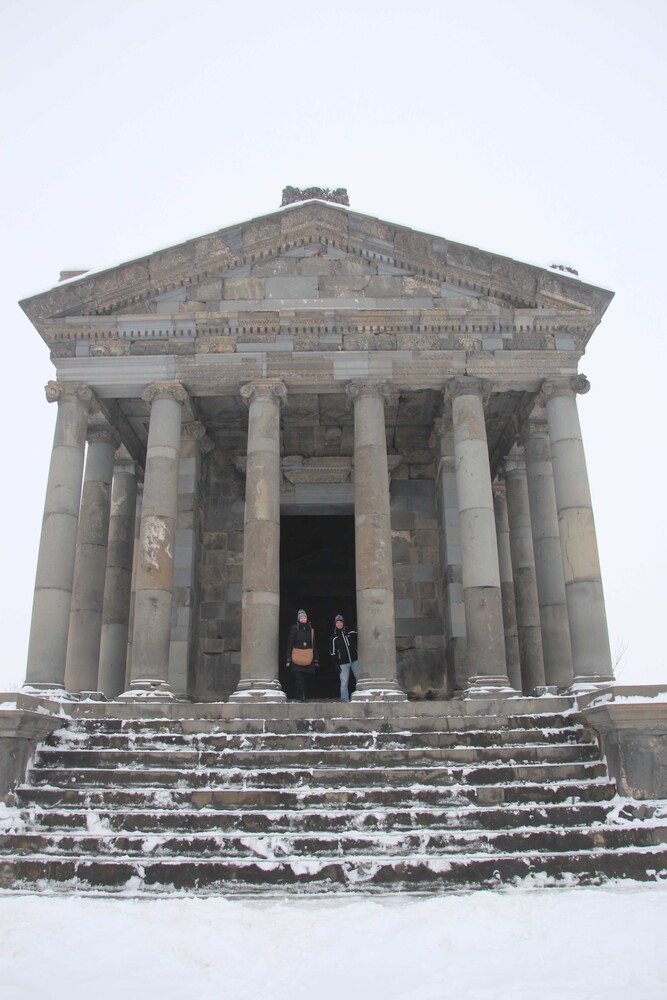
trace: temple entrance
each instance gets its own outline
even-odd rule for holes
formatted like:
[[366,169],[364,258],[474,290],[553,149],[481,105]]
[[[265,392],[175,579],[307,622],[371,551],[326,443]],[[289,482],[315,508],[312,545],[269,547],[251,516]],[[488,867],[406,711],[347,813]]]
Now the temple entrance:
[[356,597],[354,517],[350,515],[286,515],[281,518],[280,557],[280,682],[288,697],[294,697],[292,673],[285,669],[285,655],[288,629],[296,620],[297,611],[301,608],[307,611],[315,631],[320,668],[316,675],[306,677],[308,700],[339,698],[339,672],[332,666],[328,650],[336,613],[342,614],[348,627],[356,628]]

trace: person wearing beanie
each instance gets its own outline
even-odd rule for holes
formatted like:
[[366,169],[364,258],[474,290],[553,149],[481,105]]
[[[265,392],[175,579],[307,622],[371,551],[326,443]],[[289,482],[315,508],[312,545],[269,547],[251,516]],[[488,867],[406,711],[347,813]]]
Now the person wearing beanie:
[[340,677],[340,696],[342,702],[350,702],[349,687],[350,671],[357,681],[358,675],[357,632],[353,630],[347,630],[343,616],[339,614],[335,616],[334,629],[330,645],[330,654],[333,664],[338,668]]
[[297,613],[296,623],[291,626],[288,633],[286,652],[286,665],[291,671],[294,681],[297,701],[306,702],[306,683],[305,678],[307,674],[314,674],[319,665],[314,630],[305,610],[299,609]]

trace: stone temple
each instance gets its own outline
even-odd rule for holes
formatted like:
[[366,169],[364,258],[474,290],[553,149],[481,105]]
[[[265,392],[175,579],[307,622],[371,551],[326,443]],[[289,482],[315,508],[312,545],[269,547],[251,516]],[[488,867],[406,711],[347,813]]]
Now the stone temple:
[[[29,778],[57,785],[55,769],[72,765],[64,784],[86,785],[91,767],[101,767],[112,785],[131,755],[118,734],[133,729],[153,755],[165,754],[161,779],[177,810],[175,786],[192,780],[190,833],[213,808],[223,834],[234,777],[220,770],[226,754],[279,795],[328,781],[365,822],[382,807],[372,799],[365,813],[351,788],[385,773],[387,793],[416,753],[424,768],[432,746],[455,746],[446,762],[408,784],[471,781],[476,806],[507,804],[527,782],[535,787],[577,747],[576,772],[594,798],[616,794],[596,744],[600,743],[625,795],[660,796],[665,713],[625,716],[616,704],[603,592],[577,400],[590,386],[578,366],[613,294],[560,271],[533,266],[358,213],[343,205],[311,199],[106,270],[74,274],[20,304],[51,352],[55,373],[45,392],[58,409],[37,570],[25,687],[2,731],[24,764],[45,736]],[[25,847],[5,867],[7,878],[71,878],[85,870],[100,885],[109,877],[109,860],[66,858],[60,846]],[[292,679],[284,668],[286,635],[299,607],[307,608],[317,634],[320,663],[305,706],[292,703]],[[359,678],[349,706],[337,703],[338,677],[326,654],[336,612],[359,629]],[[182,885],[254,880],[226,841],[195,874],[172,855]],[[498,755],[476,785],[451,761],[475,759],[493,743]],[[94,793],[121,830],[126,819],[100,771]],[[355,775],[337,769],[334,744],[317,743],[317,734],[331,741],[349,734],[345,768],[359,757]],[[395,859],[378,880],[420,883]],[[590,872],[596,865],[561,858],[544,872]],[[543,769],[531,778],[507,732],[520,730],[526,760]],[[533,802],[570,800],[578,794],[566,783]],[[80,742],[57,744],[64,711]],[[147,777],[144,759],[126,773],[127,790]],[[363,744],[368,731],[386,732],[387,750]],[[666,830],[654,821],[644,844],[662,844]],[[330,859],[319,867],[334,882],[347,880]],[[274,753],[269,776],[258,777],[262,755]],[[36,804],[38,792],[20,784],[15,794]],[[206,751],[218,784],[198,769]],[[261,739],[246,762],[241,739]],[[553,726],[563,731],[563,746],[549,748]],[[485,868],[459,882],[485,885]],[[293,764],[277,777],[281,747]],[[321,830],[325,797],[311,806]],[[113,881],[137,875],[131,859]],[[199,763],[183,774],[195,740]],[[287,881],[309,880],[296,862]],[[159,860],[152,881],[170,882]],[[624,873],[617,859],[597,873]],[[260,799],[247,806],[260,827]],[[401,750],[398,731],[418,741]]]
[[[492,687],[532,693],[611,679],[612,671],[594,525],[577,410],[577,394],[589,389],[577,366],[612,294],[564,276],[316,201],[231,227],[107,271],[81,275],[21,304],[51,351],[57,375],[46,391],[59,410],[37,579],[27,679],[30,686],[103,693],[107,698],[154,690],[199,701],[281,697],[282,635],[305,604],[320,636],[328,636],[337,610],[358,622],[362,662],[357,698],[437,697]],[[139,539],[132,578],[134,531]]]

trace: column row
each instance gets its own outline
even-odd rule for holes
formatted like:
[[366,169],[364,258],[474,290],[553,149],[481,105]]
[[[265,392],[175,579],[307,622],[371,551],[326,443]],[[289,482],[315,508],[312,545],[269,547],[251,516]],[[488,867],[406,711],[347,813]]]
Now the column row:
[[[133,557],[136,469],[133,464],[113,465],[118,440],[113,429],[89,430],[87,418],[96,401],[88,387],[49,383],[46,397],[59,403],[39,558],[26,683],[29,687],[89,694],[101,690],[110,697],[170,697],[169,668],[182,411],[187,395],[180,383],[154,383],[142,395],[151,404],[139,541]],[[288,391],[281,381],[266,379],[243,386],[241,393],[249,405],[242,597],[241,678],[233,700],[284,700],[277,678],[279,613],[280,453],[280,406]],[[384,407],[387,389],[380,384],[360,383],[347,387],[354,406],[355,442],[355,507],[358,621],[362,648],[357,699],[405,699],[397,683],[389,495]],[[132,569],[135,575],[130,685],[124,695]],[[85,478],[82,473],[86,441],[88,445]]]
[[[530,693],[548,687],[564,690],[575,684],[602,683],[613,679],[595,530],[575,394],[589,390],[587,379],[579,376],[544,381],[539,401],[546,413],[543,421],[532,417],[523,429],[522,447],[514,449],[504,462],[503,479],[492,492],[483,403],[491,388],[483,380],[464,376],[450,380],[445,393],[445,406],[451,404],[452,435],[441,435],[441,476],[444,480],[452,476],[448,456],[453,451],[460,554],[460,569],[465,620],[466,667],[461,678],[461,650],[457,654],[454,680],[458,687],[470,691],[509,686]],[[452,636],[455,630],[454,608],[450,605],[448,619]],[[446,539],[453,533],[445,512],[443,528]],[[449,575],[453,568],[449,563],[444,571]]]

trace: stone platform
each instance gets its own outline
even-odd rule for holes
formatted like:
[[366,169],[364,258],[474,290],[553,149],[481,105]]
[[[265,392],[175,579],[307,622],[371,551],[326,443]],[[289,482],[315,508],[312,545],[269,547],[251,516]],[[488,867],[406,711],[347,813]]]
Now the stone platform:
[[619,798],[589,726],[583,725],[572,698],[543,697],[408,703],[318,703],[273,705],[72,703],[37,750],[32,768],[7,799],[0,839],[0,877],[6,889],[152,894],[179,891],[194,893],[452,891],[512,884],[595,884],[614,877],[656,881],[667,869],[667,816],[661,804]]

